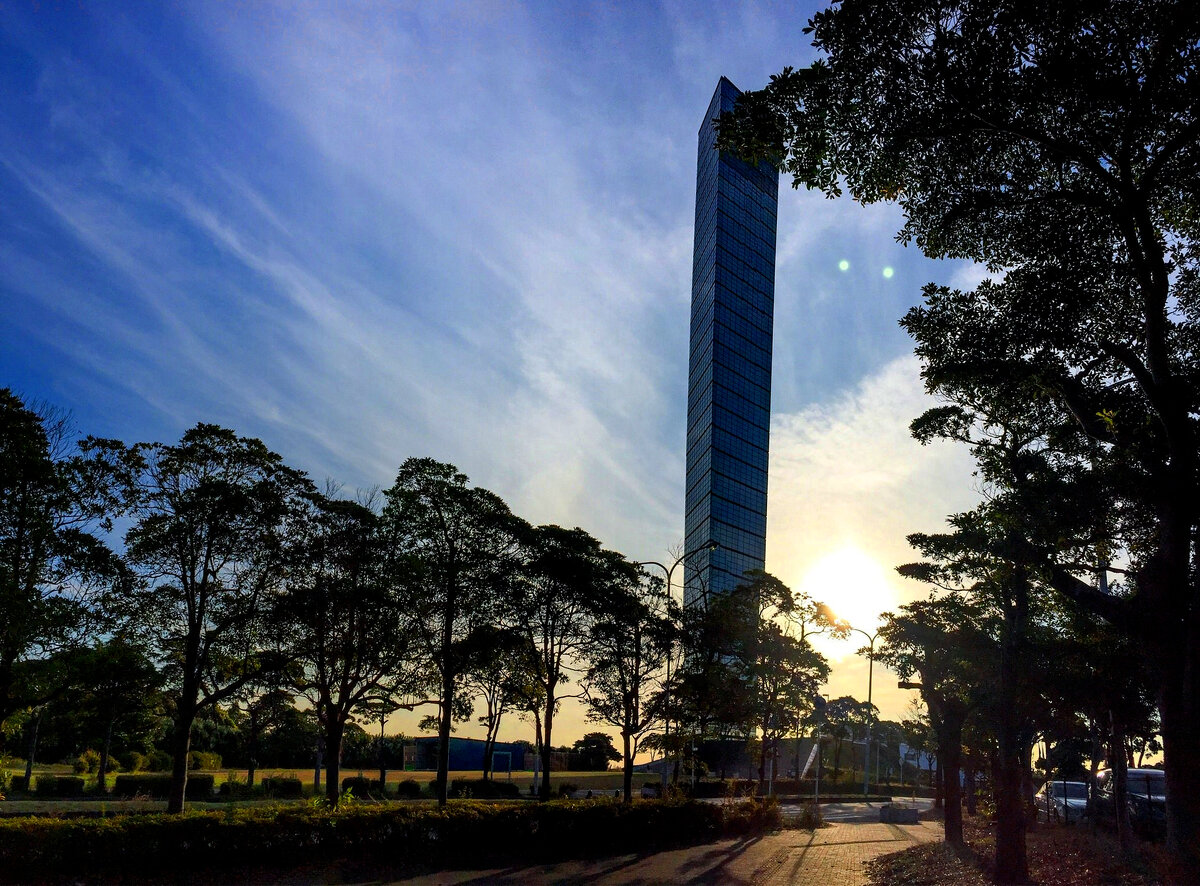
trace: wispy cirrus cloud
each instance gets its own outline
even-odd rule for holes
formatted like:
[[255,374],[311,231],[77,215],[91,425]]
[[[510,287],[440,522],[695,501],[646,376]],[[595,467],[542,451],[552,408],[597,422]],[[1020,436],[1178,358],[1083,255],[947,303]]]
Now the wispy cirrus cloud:
[[[357,486],[386,485],[405,456],[428,455],[454,462],[529,519],[581,525],[635,558],[658,558],[681,538],[693,202],[697,129],[718,75],[751,89],[780,67],[812,58],[800,30],[810,13],[787,4],[668,3],[639,5],[515,3],[274,4],[15,10],[0,29],[0,369],[6,382],[74,409],[84,430],[133,439],[171,439],[197,420],[217,421],[262,438],[301,468]],[[881,563],[898,556],[904,533],[925,525],[960,479],[956,461],[911,449],[903,429],[921,403],[897,320],[926,279],[948,279],[956,267],[932,264],[892,242],[898,212],[791,190],[781,185],[769,566],[796,583],[819,550],[854,528]]]

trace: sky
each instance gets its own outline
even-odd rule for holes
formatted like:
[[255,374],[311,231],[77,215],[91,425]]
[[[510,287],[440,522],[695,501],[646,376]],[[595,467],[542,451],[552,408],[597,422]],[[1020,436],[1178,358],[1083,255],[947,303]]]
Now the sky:
[[[531,522],[581,526],[635,560],[663,560],[682,540],[688,336],[697,129],[720,75],[753,90],[786,65],[803,66],[816,57],[801,29],[818,6],[801,3],[179,3],[0,2],[0,385],[71,410],[82,432],[126,440],[174,440],[198,421],[221,423],[262,440],[319,482],[331,477],[351,489],[389,486],[405,457],[428,456],[453,463]],[[789,188],[780,193],[767,552],[767,569],[873,631],[878,612],[928,592],[893,571],[915,557],[904,536],[930,530],[979,499],[965,450],[912,442],[906,426],[928,406],[910,342],[897,322],[928,281],[973,286],[981,274],[966,262],[933,262],[895,241],[900,211]],[[866,697],[867,661],[849,641],[821,644],[835,669],[826,694]],[[873,696],[884,717],[899,718],[912,695],[878,668]],[[568,743],[588,729],[579,706],[568,702],[555,734]],[[527,738],[531,728],[514,720],[501,737]]]

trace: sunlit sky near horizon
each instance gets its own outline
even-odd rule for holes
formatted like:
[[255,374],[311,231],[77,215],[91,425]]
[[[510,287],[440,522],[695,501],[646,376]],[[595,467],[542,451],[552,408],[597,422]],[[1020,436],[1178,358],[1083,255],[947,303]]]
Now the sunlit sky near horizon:
[[[389,485],[404,458],[423,454],[453,463],[532,522],[580,525],[634,560],[662,560],[682,539],[689,302],[697,129],[719,76],[752,90],[785,65],[805,65],[815,56],[801,30],[817,6],[779,3],[94,3],[0,3],[0,385],[72,410],[82,432],[133,440],[171,440],[202,419],[260,438],[318,481],[330,476],[351,488]],[[927,407],[909,341],[896,323],[927,281],[974,284],[978,271],[963,263],[935,263],[894,242],[900,214],[894,206],[864,207],[783,186],[779,216],[767,568],[870,630],[879,611],[926,592],[892,570],[913,558],[904,535],[939,528],[945,516],[976,501],[967,453],[945,446],[920,447],[908,437],[907,423]],[[866,696],[867,664],[849,641],[821,646],[835,666],[826,694]],[[899,718],[911,695],[877,669],[874,698],[885,717]],[[571,701],[556,726],[555,743],[568,743],[591,728]],[[513,720],[501,736],[530,738],[532,727]]]

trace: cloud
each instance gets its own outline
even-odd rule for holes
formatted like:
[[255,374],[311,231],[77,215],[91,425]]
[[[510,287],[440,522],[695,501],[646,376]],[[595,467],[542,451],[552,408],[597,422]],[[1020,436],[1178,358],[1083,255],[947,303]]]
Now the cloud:
[[[809,571],[824,557],[848,546],[862,552],[881,566],[894,606],[924,595],[927,589],[897,575],[892,568],[915,558],[905,539],[909,533],[942,529],[946,515],[972,507],[978,500],[972,476],[973,463],[966,449],[949,443],[919,444],[908,435],[908,423],[935,402],[923,392],[915,357],[898,357],[836,399],[791,413],[772,416],[766,567],[794,589],[802,586]],[[859,675],[852,654],[859,644],[820,642],[822,652],[839,660],[828,692],[865,698],[865,674]],[[895,717],[906,703],[899,692],[876,681],[878,706],[887,703],[884,716]],[[840,595],[854,595],[854,587],[831,588],[825,601],[837,608]]]

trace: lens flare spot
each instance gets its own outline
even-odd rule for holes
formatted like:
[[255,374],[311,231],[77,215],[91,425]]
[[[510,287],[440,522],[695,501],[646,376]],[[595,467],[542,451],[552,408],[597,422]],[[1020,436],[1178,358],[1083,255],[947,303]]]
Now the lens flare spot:
[[885,278],[892,278],[894,274],[894,270],[891,266],[887,266],[883,268],[882,273]]
[[850,266],[850,264],[848,260],[843,259],[838,262],[838,266],[839,270],[844,272],[848,270]]

